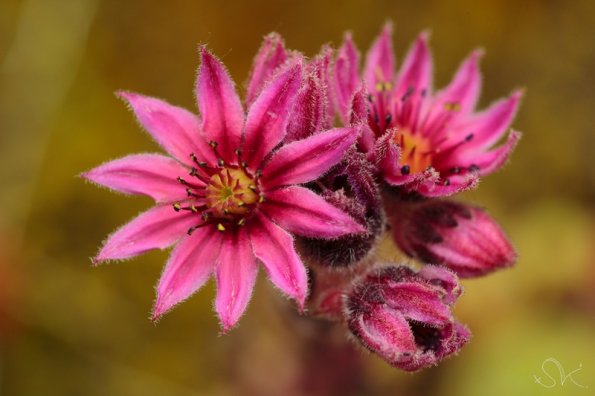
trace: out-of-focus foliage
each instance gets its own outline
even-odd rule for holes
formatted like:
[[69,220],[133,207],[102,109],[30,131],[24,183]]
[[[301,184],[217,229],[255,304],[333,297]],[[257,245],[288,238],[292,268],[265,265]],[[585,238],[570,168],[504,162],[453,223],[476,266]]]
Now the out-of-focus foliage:
[[[301,394],[412,395],[418,394],[457,395],[585,395],[595,387],[595,170],[592,162],[595,155],[595,45],[595,4],[591,1],[470,1],[227,1],[3,0],[0,5],[0,235],[0,393],[8,395],[297,395]],[[86,184],[75,175],[102,162],[132,152],[150,152],[158,150],[112,93],[123,88],[167,99],[194,110],[193,88],[199,43],[205,43],[223,59],[238,83],[244,81],[263,34],[276,29],[286,38],[288,46],[313,55],[324,42],[339,44],[344,30],[351,29],[360,48],[365,49],[386,19],[396,22],[395,42],[399,60],[418,31],[431,27],[437,86],[444,85],[462,58],[477,45],[485,48],[483,106],[522,85],[528,90],[514,127],[526,133],[509,165],[463,198],[486,206],[509,233],[521,256],[516,268],[481,279],[465,281],[465,293],[458,303],[457,316],[474,330],[474,340],[459,356],[414,376],[392,369],[373,356],[353,350],[340,331],[293,315],[283,299],[262,279],[241,326],[222,338],[212,308],[213,288],[207,287],[154,326],[148,319],[156,282],[168,253],[154,252],[126,263],[90,268],[90,260],[105,235],[151,204],[147,199],[120,197]],[[552,385],[541,364],[550,357],[560,362],[567,374],[582,365],[571,377],[586,390],[567,379],[562,386],[556,367],[543,366],[557,382],[550,390],[535,382],[534,374]],[[381,256],[394,259],[396,253],[387,241]]]

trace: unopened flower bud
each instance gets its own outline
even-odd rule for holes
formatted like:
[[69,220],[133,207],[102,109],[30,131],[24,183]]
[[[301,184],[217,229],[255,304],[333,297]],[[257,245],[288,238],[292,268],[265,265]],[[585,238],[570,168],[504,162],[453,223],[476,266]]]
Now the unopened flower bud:
[[391,223],[393,237],[398,246],[408,255],[425,263],[439,264],[449,267],[461,277],[476,277],[513,265],[516,259],[516,253],[498,223],[483,210],[477,207],[446,200],[428,200],[419,202],[405,202],[395,205],[396,209]]
[[462,324],[455,322],[450,311],[450,306],[457,297],[453,294],[446,291],[458,289],[441,280],[447,279],[457,281],[447,270],[433,267],[422,276],[404,265],[397,267],[386,267],[363,278],[354,288],[345,301],[345,314],[348,327],[353,334],[366,348],[375,353],[392,365],[407,371],[414,371],[437,364],[441,360],[458,351],[466,344],[470,337],[468,329]]

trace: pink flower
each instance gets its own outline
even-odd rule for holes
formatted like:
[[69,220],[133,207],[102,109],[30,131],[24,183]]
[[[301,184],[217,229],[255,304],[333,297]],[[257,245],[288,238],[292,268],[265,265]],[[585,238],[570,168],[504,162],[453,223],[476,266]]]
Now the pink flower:
[[470,337],[469,330],[463,325],[454,321],[450,308],[461,292],[456,276],[444,268],[428,266],[417,273],[405,266],[389,266],[373,272],[357,283],[345,300],[345,315],[350,331],[366,348],[375,353],[392,365],[407,371],[414,371],[437,364],[441,360],[459,351],[468,341]]
[[522,92],[517,90],[508,98],[494,103],[488,109],[478,113],[474,112],[479,95],[481,83],[478,62],[482,51],[475,50],[462,64],[449,85],[436,93],[432,92],[432,62],[425,32],[420,35],[405,58],[399,72],[395,74],[395,61],[392,48],[392,26],[387,24],[368,52],[361,81],[358,72],[359,54],[350,36],[346,36],[334,65],[333,82],[336,108],[345,125],[363,122],[367,130],[362,133],[359,144],[379,166],[381,174],[387,183],[429,196],[446,196],[474,186],[479,178],[497,170],[505,163],[520,137],[520,133],[511,131],[505,143],[493,149],[491,147],[505,135],[518,107]]
[[516,253],[498,223],[483,210],[477,207],[447,200],[424,200],[420,202],[394,202],[392,229],[393,238],[398,246],[407,254],[425,263],[445,265],[462,277],[477,277],[494,271],[512,266],[516,260]]
[[157,205],[131,221],[110,236],[95,258],[95,263],[132,257],[152,249],[162,249],[175,245],[157,287],[157,298],[153,313],[155,319],[194,293],[214,274],[217,286],[215,308],[225,332],[235,325],[247,307],[257,275],[257,260],[261,261],[271,281],[284,293],[303,306],[308,291],[306,270],[294,247],[292,233],[309,237],[330,238],[364,231],[363,227],[346,214],[299,184],[311,182],[340,161],[357,136],[352,128],[338,128],[281,146],[302,79],[302,60],[295,59],[279,69],[274,78],[267,79],[263,70],[257,72],[259,81],[270,80],[266,85],[254,82],[246,115],[233,84],[223,64],[202,47],[196,94],[201,117],[157,99],[130,93],[119,94],[129,104],[141,124],[172,157],[155,154],[133,155],[104,164],[84,174],[87,179],[120,192],[147,195],[155,199]]

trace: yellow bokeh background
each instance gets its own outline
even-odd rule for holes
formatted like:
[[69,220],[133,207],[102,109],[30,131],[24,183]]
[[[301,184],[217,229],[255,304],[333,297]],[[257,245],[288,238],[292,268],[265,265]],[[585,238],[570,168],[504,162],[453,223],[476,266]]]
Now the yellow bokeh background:
[[[595,389],[595,47],[595,3],[591,1],[434,0],[402,1],[230,1],[2,0],[0,8],[0,395],[462,395],[587,395]],[[313,56],[324,42],[339,46],[344,30],[352,30],[357,44],[364,51],[387,19],[395,21],[395,48],[399,61],[419,31],[429,27],[435,64],[435,86],[446,85],[459,62],[475,47],[484,47],[482,107],[522,86],[527,92],[513,127],[525,134],[507,167],[482,181],[480,188],[459,198],[486,206],[512,238],[520,257],[516,267],[484,278],[464,281],[465,293],[456,305],[456,316],[473,329],[473,341],[456,357],[413,376],[393,369],[371,354],[353,348],[340,329],[297,316],[261,273],[253,299],[239,327],[222,337],[212,307],[213,283],[154,325],[148,318],[154,297],[154,287],[168,252],[153,252],[125,263],[92,268],[89,261],[106,235],[151,204],[147,198],[119,196],[84,182],[76,175],[107,160],[136,152],[156,152],[159,148],[141,131],[124,105],[112,94],[119,89],[141,92],[195,110],[193,93],[198,43],[204,43],[223,59],[241,89],[263,35],[274,30],[285,36],[287,45]],[[564,381],[549,358],[557,359],[566,374],[581,368]],[[383,255],[397,255],[385,240]]]

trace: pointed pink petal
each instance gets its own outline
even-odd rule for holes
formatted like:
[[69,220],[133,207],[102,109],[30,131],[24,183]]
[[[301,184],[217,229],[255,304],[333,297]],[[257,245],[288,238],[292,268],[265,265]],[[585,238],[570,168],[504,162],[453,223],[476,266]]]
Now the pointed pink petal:
[[137,217],[112,234],[105,243],[94,260],[95,263],[111,260],[123,259],[132,257],[153,249],[164,249],[172,245],[193,226],[200,222],[200,217],[191,212],[184,213],[175,211],[171,205],[160,205],[152,208]]
[[340,162],[348,148],[354,143],[358,136],[354,128],[336,128],[287,145],[283,146],[265,166],[263,170],[262,185],[269,190],[278,186],[305,183],[314,180],[333,166]]
[[237,230],[225,233],[216,271],[217,293],[215,308],[220,319],[224,331],[231,329],[237,322],[244,312],[251,297],[257,275],[258,268],[252,251],[252,247],[245,228],[241,228]]
[[297,301],[301,309],[303,309],[308,288],[307,283],[307,276],[305,267],[295,250],[293,238],[285,231],[261,214],[258,214],[256,218],[249,224],[249,233],[254,254],[258,258],[262,261],[271,281],[286,294]]
[[302,70],[301,62],[297,61],[284,69],[266,86],[250,108],[248,113],[245,130],[242,159],[253,169],[258,168],[265,156],[276,146],[281,142],[285,135],[292,108],[298,93],[301,84]]
[[468,146],[479,148],[485,148],[489,147],[495,143],[505,134],[515,115],[519,105],[523,92],[519,90],[513,93],[509,98],[496,102],[487,109],[469,118],[467,122],[457,127],[457,136],[466,136],[473,133],[473,139]]
[[288,58],[287,52],[284,46],[283,38],[277,33],[274,32],[269,34],[265,37],[263,42],[254,59],[252,69],[248,81],[246,95],[246,105],[250,106],[254,101],[268,80],[272,77],[274,73]]
[[522,134],[516,131],[512,131],[509,135],[505,143],[495,149],[491,150],[480,155],[468,156],[468,161],[472,161],[472,164],[478,166],[480,175],[484,176],[494,172],[502,167],[506,162],[520,139]]
[[387,23],[378,37],[373,44],[368,53],[366,59],[366,64],[364,70],[364,80],[370,92],[374,92],[377,83],[384,82],[392,82],[394,78],[395,62],[392,45],[392,23]]
[[202,46],[200,50],[201,62],[198,72],[196,91],[199,110],[203,120],[203,128],[206,140],[217,142],[219,154],[227,161],[235,158],[234,150],[239,149],[244,118],[244,112],[235,88],[234,83],[222,63]]
[[377,165],[385,181],[389,184],[396,186],[405,184],[415,180],[416,175],[412,174],[403,174],[399,166],[400,158],[400,151],[399,147],[395,142],[395,136],[398,130],[394,129],[388,131],[378,139],[374,148],[370,155],[370,160]]
[[155,140],[169,153],[181,162],[189,166],[194,165],[189,155],[193,153],[202,160],[215,164],[216,162],[211,149],[201,136],[198,117],[185,109],[171,105],[162,100],[128,92],[119,92],[118,96],[127,101],[143,128],[148,131]]
[[397,81],[395,91],[396,96],[399,98],[403,96],[409,91],[413,89],[416,94],[424,91],[430,92],[432,83],[432,76],[433,68],[431,56],[427,43],[428,36],[427,32],[422,32],[419,36],[407,55],[397,77]]
[[375,140],[374,132],[373,132],[368,123],[368,107],[367,92],[363,84],[354,94],[349,110],[349,125],[354,126],[360,126],[361,135],[358,139],[358,147],[362,152],[367,153],[373,149]]
[[359,53],[353,41],[350,33],[346,33],[343,44],[340,49],[334,65],[333,76],[333,81],[335,105],[344,125],[348,123],[349,117],[348,117],[351,100],[360,82],[359,75]]
[[146,195],[160,202],[169,202],[186,199],[187,195],[184,187],[177,181],[177,177],[187,175],[189,170],[171,158],[156,154],[137,154],[111,161],[82,174],[86,179],[98,184],[126,194],[133,194]]
[[291,117],[287,126],[287,134],[284,141],[286,143],[305,138],[310,136],[316,133],[330,128],[331,123],[332,110],[329,103],[328,82],[328,70],[331,54],[330,48],[324,47],[321,53],[317,56],[308,64],[305,82],[299,92],[293,108]]
[[449,307],[443,303],[435,289],[430,285],[424,285],[423,283],[413,281],[411,282],[400,282],[392,287],[384,289],[384,293],[387,305],[399,312],[408,319],[431,325],[443,325],[453,319]]
[[153,311],[153,320],[157,319],[175,305],[188,298],[205,284],[213,270],[220,249],[222,237],[218,231],[212,227],[204,227],[198,229],[191,235],[184,238],[176,247],[171,254],[157,287],[157,299]]
[[474,50],[465,61],[463,61],[449,85],[436,94],[432,105],[437,107],[436,116],[444,110],[445,106],[452,105],[458,105],[457,111],[461,114],[468,114],[474,109],[478,100],[481,88],[481,76],[479,68],[479,61],[483,54],[483,50]]
[[443,197],[452,195],[475,188],[479,182],[479,174],[471,174],[460,178],[450,178],[448,184],[446,184],[432,180],[423,180],[420,184],[415,186],[415,188],[410,188],[426,197]]
[[296,186],[292,186],[267,193],[266,200],[262,206],[264,212],[283,228],[292,233],[307,237],[320,238],[333,238],[348,234],[367,232],[366,229],[347,214],[341,210],[327,202],[321,197],[308,189]]

